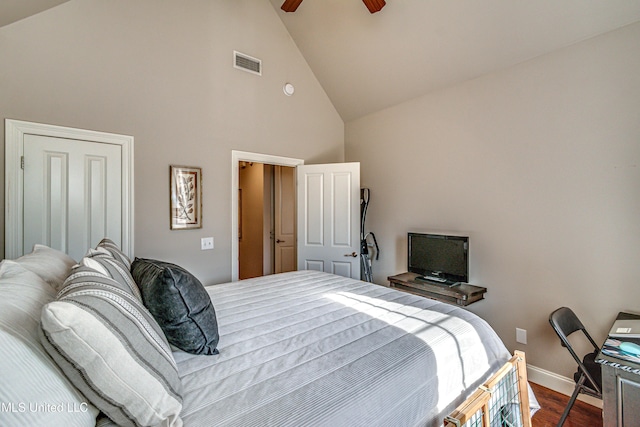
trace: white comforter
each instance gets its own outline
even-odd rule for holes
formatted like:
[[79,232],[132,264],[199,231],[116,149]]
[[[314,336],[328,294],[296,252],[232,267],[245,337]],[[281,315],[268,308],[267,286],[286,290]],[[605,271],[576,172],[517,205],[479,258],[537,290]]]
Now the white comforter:
[[184,385],[184,401],[182,415],[185,426],[354,426],[358,425],[403,426],[435,426],[510,356],[500,339],[484,320],[463,309],[381,286],[319,272],[299,271],[207,287],[216,310],[220,331],[219,356],[196,356],[181,352],[174,353]]

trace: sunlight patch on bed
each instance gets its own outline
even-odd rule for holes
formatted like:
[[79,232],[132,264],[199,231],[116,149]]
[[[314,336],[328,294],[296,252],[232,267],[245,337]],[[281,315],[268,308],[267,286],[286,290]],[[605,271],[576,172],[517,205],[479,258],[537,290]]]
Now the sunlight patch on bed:
[[424,342],[431,350],[437,363],[438,375],[438,410],[443,409],[464,390],[480,379],[490,367],[486,352],[476,350],[484,347],[476,329],[464,319],[439,312],[347,292],[325,293],[325,297],[390,325],[401,329]]

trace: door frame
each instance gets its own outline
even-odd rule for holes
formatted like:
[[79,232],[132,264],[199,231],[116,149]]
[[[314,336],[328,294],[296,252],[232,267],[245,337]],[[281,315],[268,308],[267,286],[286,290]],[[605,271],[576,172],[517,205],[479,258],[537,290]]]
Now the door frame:
[[231,238],[231,281],[237,281],[239,277],[239,252],[238,229],[238,201],[239,179],[239,162],[243,161],[260,163],[274,165],[294,167],[304,164],[304,160],[300,159],[257,153],[232,150],[231,163],[232,180],[231,181],[231,219],[232,223]]
[[121,250],[131,258],[134,254],[134,138],[131,136],[23,121],[9,119],[5,119],[5,258],[12,259],[16,258],[23,254],[23,194],[24,188],[22,162],[24,151],[23,141],[26,134],[120,145],[122,156],[122,235]]

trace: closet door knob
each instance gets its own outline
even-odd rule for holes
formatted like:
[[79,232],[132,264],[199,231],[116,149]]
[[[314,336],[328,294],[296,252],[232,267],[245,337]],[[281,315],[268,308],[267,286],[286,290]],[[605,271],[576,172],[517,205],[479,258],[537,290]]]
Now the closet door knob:
[[286,241],[278,239],[277,238],[276,243],[283,243]]
[[346,254],[343,256],[348,257],[355,257],[353,258],[357,257],[357,253],[355,252],[350,253],[352,254]]

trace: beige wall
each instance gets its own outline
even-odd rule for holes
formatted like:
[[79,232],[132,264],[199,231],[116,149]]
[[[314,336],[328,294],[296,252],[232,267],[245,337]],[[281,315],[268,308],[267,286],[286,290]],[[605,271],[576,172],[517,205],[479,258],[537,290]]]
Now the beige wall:
[[[137,256],[154,257],[181,264],[192,271],[205,283],[225,282],[231,278],[231,149],[305,159],[307,163],[344,161],[344,124],[293,42],[268,0],[193,0],[160,2],[153,0],[73,0],[52,9],[0,29],[0,138],[4,139],[4,119],[9,118],[131,135],[135,137],[135,252]],[[168,205],[169,201],[168,174],[170,163],[203,167],[203,230],[169,231]],[[263,60],[263,75],[260,77],[232,68],[233,49]],[[200,237],[215,236],[214,251],[200,251]],[[295,85],[296,91],[293,97],[286,97],[281,88],[287,80]],[[0,179],[4,180],[4,157],[0,154]]]
[[[558,306],[571,306],[600,342],[618,311],[640,309],[640,24],[635,24],[507,69],[440,91],[346,124],[346,161],[361,161],[361,183],[372,190],[366,230],[375,232],[381,248],[381,260],[373,266],[376,282],[384,283],[388,275],[406,271],[406,235],[407,231],[458,232],[470,235],[471,282],[488,287],[487,299],[469,307],[493,325],[510,349],[524,349],[531,364],[569,377],[575,368],[568,354],[559,344],[548,323],[548,314]],[[528,345],[515,344],[515,327],[528,330]]]

